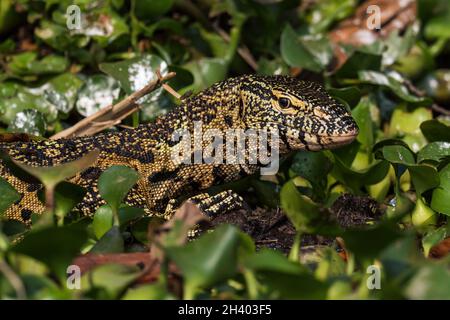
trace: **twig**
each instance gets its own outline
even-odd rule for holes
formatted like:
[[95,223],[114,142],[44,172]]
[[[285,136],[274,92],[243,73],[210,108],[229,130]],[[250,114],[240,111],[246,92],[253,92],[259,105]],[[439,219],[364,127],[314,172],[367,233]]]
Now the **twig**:
[[21,300],[25,300],[26,298],[26,292],[25,287],[21,279],[14,271],[4,260],[0,260],[0,272],[4,273],[5,278],[9,281],[11,285],[14,289],[15,290],[17,299]]
[[[196,19],[205,27],[209,29],[212,29],[218,33],[226,42],[230,42],[230,37],[228,33],[216,26],[212,24],[199,8],[192,1],[188,0],[179,0],[175,2],[181,9],[185,11]],[[237,52],[241,57],[250,67],[256,71],[259,67],[256,61],[247,46],[241,45],[237,48]]]
[[[422,97],[426,96],[426,92],[416,87],[410,80],[404,78],[403,82],[409,91],[420,97]],[[447,116],[450,116],[450,110],[448,110],[443,107],[442,107],[435,103],[431,104],[431,109],[437,112]]]
[[150,82],[143,88],[133,93],[116,104],[105,107],[94,114],[80,121],[71,127],[52,136],[51,139],[56,139],[95,134],[113,125],[118,124],[125,118],[137,110],[138,110],[139,106],[136,102],[137,100],[153,91],[166,81],[173,78],[176,74],[171,72]]
[[162,80],[163,78],[159,70],[157,70],[156,73],[158,80],[160,80],[162,84],[163,89],[164,89],[169,93],[175,97],[175,98],[179,100],[181,99],[181,95],[175,90],[166,83],[162,83]]
[[445,108],[440,106],[435,103],[434,103],[431,105],[431,109],[437,112],[447,116],[450,116],[450,110],[445,109]]
[[[248,47],[246,45],[242,45],[237,48],[238,53],[241,57],[252,69],[256,71],[259,67],[256,61]],[[230,42],[230,36],[223,30],[217,26],[213,26],[214,29],[226,42]]]

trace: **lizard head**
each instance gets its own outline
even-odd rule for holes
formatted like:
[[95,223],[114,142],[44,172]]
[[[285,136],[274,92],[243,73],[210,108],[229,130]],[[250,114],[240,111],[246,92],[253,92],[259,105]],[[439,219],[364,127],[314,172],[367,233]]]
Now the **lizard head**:
[[288,76],[248,76],[247,80],[242,82],[240,94],[242,102],[242,120],[247,128],[256,129],[277,129],[281,140],[287,149],[296,150],[302,149],[317,150],[334,148],[352,142],[358,134],[358,128],[350,113],[346,108],[331,97],[319,83],[302,81]]

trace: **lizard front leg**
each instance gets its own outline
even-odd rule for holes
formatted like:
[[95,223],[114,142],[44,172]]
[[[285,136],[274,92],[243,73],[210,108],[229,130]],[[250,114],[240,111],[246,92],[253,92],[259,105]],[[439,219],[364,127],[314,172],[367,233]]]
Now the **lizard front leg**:
[[[191,197],[186,200],[191,202],[198,206],[202,213],[211,218],[218,214],[223,214],[235,210],[246,207],[247,206],[243,198],[232,190],[226,190],[214,195],[210,195],[207,193],[201,193],[192,197]],[[170,219],[173,215],[176,210],[181,204],[177,199],[171,199],[168,204],[165,211],[164,216],[166,219]]]

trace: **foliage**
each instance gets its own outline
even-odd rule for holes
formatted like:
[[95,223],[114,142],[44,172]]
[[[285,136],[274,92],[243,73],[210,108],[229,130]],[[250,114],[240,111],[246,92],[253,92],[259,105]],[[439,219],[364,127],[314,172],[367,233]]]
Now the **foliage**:
[[[450,120],[429,108],[434,103],[446,107],[450,105],[449,37],[450,7],[446,0],[418,1],[419,25],[414,25],[400,35],[397,31],[365,47],[344,46],[348,59],[337,69],[333,69],[334,46],[327,34],[341,21],[353,13],[359,1],[316,1],[304,10],[298,10],[298,1],[254,1],[248,0],[200,1],[199,7],[186,0],[33,1],[5,1],[0,12],[0,35],[9,35],[0,44],[0,132],[20,132],[47,137],[142,87],[155,77],[155,71],[177,71],[177,77],[168,83],[180,92],[197,91],[230,76],[254,72],[239,52],[245,45],[255,58],[260,74],[295,74],[301,68],[304,74],[323,79],[330,94],[349,107],[360,129],[360,134],[352,144],[337,150],[314,153],[301,151],[286,160],[273,183],[255,177],[236,185],[237,189],[246,189],[252,201],[261,206],[282,208],[297,230],[297,239],[288,258],[276,250],[263,249],[256,251],[253,239],[232,225],[223,225],[187,244],[161,243],[166,263],[174,262],[183,273],[183,298],[272,298],[306,299],[393,298],[431,299],[450,297],[449,258],[436,261],[428,259],[431,248],[449,235],[450,197]],[[25,287],[28,299],[75,298],[172,299],[178,296],[169,290],[167,269],[154,283],[134,285],[141,272],[136,267],[105,265],[83,275],[81,290],[70,290],[66,285],[66,267],[80,253],[119,253],[145,250],[149,246],[147,228],[159,224],[158,219],[147,217],[142,209],[122,205],[123,198],[140,176],[130,168],[114,166],[104,172],[99,181],[100,194],[107,204],[99,208],[91,219],[70,211],[84,194],[82,188],[60,182],[93,160],[84,158],[73,163],[45,170],[21,166],[54,192],[55,206],[42,217],[32,217],[38,227],[30,230],[17,221],[0,220],[0,258],[10,265]],[[371,197],[388,208],[381,221],[354,228],[343,229],[324,214],[342,193]],[[140,112],[125,121],[133,127],[163,114],[178,102],[160,88],[141,100]],[[316,260],[299,261],[301,238],[306,234],[318,234],[344,240],[346,260],[332,247],[318,248]],[[0,215],[20,197],[8,181],[0,178]],[[81,29],[67,30],[65,10],[75,2],[84,14]],[[366,284],[369,265],[379,265],[382,275],[381,290],[369,290]],[[13,298],[18,295],[9,279],[0,273],[0,297]],[[230,34],[225,40],[217,30],[217,25]],[[178,238],[175,227],[171,237]]]

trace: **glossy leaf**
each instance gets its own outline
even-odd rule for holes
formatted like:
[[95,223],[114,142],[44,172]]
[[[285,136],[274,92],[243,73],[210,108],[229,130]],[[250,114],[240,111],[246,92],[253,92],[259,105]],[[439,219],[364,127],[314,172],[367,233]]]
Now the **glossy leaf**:
[[402,236],[393,226],[385,223],[377,226],[363,229],[355,229],[346,231],[343,236],[346,246],[358,259],[367,259],[374,258],[384,249]]
[[420,128],[424,135],[427,139],[429,142],[442,141],[446,142],[450,142],[450,126],[446,125],[438,120],[434,119],[432,120],[425,121],[420,124]]
[[117,81],[112,78],[101,75],[94,75],[86,80],[86,81],[79,91],[76,103],[76,110],[82,115],[86,117],[91,115],[100,110],[113,104],[114,100],[118,98],[120,89]]
[[12,185],[2,178],[0,178],[0,216],[15,202],[19,200],[21,197],[19,193],[14,189]]
[[99,207],[96,211],[93,218],[92,226],[95,236],[99,239],[109,230],[112,228],[113,224],[113,213],[110,207],[106,205]]
[[123,166],[112,166],[103,172],[100,177],[98,181],[98,186],[100,194],[102,197],[109,205],[117,210],[122,201],[125,197],[130,189],[135,185],[139,178],[139,174],[134,170],[129,167]]
[[140,269],[136,266],[130,266],[115,264],[106,264],[98,267],[92,270],[83,276],[81,280],[81,286],[83,290],[102,289],[106,291],[107,295],[105,298],[113,299],[118,297],[118,295],[140,275]]
[[60,165],[44,167],[38,167],[27,165],[23,163],[13,160],[15,164],[32,175],[38,178],[47,187],[52,187],[56,186],[59,182],[63,181],[68,178],[73,176],[77,173],[93,164],[96,160],[98,156],[99,152],[97,150],[93,150],[85,155],[81,158],[77,160],[65,163]]
[[331,60],[332,56],[331,46],[326,38],[317,36],[305,36],[301,37],[297,35],[290,25],[287,25],[283,31],[281,38],[281,55],[288,65],[296,67],[303,68],[313,71],[318,72],[324,69],[328,65]]
[[80,251],[81,247],[87,239],[87,234],[85,230],[81,228],[70,226],[65,226],[63,227],[52,227],[44,228],[31,232],[20,242],[10,249],[14,252],[24,254],[43,262],[61,277],[65,278],[67,265],[71,264],[73,259]]
[[[122,253],[124,250],[124,241],[121,232],[117,226],[113,226],[105,233],[103,235],[90,251],[90,253],[97,253],[95,254],[104,253]],[[97,228],[97,232],[99,231]]]
[[234,275],[237,269],[237,252],[239,244],[239,231],[234,227],[229,225],[225,225],[219,227],[211,233],[205,235],[196,241],[188,244],[184,247],[170,247],[165,250],[168,255],[182,271],[185,279],[185,298],[194,298],[197,288],[202,287],[206,287],[224,280]]
[[450,156],[450,143],[448,142],[434,142],[427,145],[418,152],[417,157],[417,162],[419,163],[426,160],[432,160],[438,162],[443,158]]
[[433,191],[431,204],[431,208],[437,211],[445,214],[450,216],[450,163],[439,172],[440,183],[438,187]]

